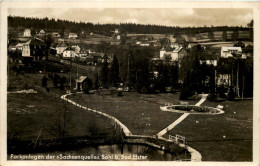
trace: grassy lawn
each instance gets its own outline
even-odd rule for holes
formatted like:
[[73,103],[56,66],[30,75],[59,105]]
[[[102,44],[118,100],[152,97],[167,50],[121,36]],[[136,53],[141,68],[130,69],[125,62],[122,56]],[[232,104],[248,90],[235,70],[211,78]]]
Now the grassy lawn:
[[78,94],[75,96],[67,96],[70,98],[85,106],[107,113],[119,119],[122,123],[126,125],[133,134],[139,134],[152,135],[156,134],[178,118],[182,114],[173,114],[166,112],[160,111],[159,106],[163,105],[167,102],[175,103],[179,103],[178,96],[170,94],[159,94],[161,95],[151,94],[145,95],[134,92],[125,92],[122,97],[117,97],[117,94],[109,95],[101,95],[93,94],[89,95],[85,94]]
[[168,133],[172,135],[179,134],[186,137],[189,145],[199,151],[203,155],[203,160],[212,161],[252,161],[252,155],[253,119],[252,121],[253,113],[253,104],[252,100],[246,100],[244,101],[226,101],[218,103],[206,101],[201,105],[215,107],[219,104],[224,106],[225,113],[220,115],[189,115],[188,117],[172,130]]
[[[172,130],[168,132],[165,136],[178,134],[186,137],[189,145],[199,151],[202,155],[204,161],[252,161],[252,130],[253,104],[252,100],[246,100],[242,101],[232,101],[214,102],[206,101],[201,105],[215,107],[220,104],[224,106],[225,113],[220,115],[190,115]],[[158,108],[166,102],[170,102],[176,104],[179,102],[178,98],[178,94],[153,94],[145,95],[132,92],[125,92],[122,97],[117,97],[116,94],[112,95],[101,95],[93,94],[89,95],[85,94],[78,94],[75,96],[68,97],[85,106],[87,106],[109,114],[119,119],[122,123],[126,125],[133,134],[140,134],[151,135],[156,134],[182,115],[178,113],[163,112]],[[199,100],[190,100],[188,104],[195,104]]]
[[[68,122],[65,129],[65,136],[69,137],[78,136],[87,136],[96,133],[108,134],[113,128],[110,121],[109,122],[106,118],[100,117],[97,118],[97,114],[86,112],[61,100],[54,97],[48,96],[44,94],[36,93],[38,94],[8,94],[8,115],[8,139],[18,139],[23,141],[34,140],[36,139],[40,130],[43,129],[39,138],[43,140],[53,138],[58,138],[59,133],[57,127],[58,127],[58,122],[62,123],[65,118]],[[66,118],[63,117],[65,109],[67,112]]]
[[[65,92],[57,90],[53,88],[50,93],[24,94],[8,94],[8,106],[7,110],[8,130],[8,143],[12,143],[13,140],[21,140],[34,142],[38,136],[41,129],[39,140],[49,139],[58,137],[58,133],[57,124],[53,123],[57,120],[57,115],[63,115],[64,110],[69,110],[68,116],[70,121],[66,127],[65,137],[71,137],[97,135],[101,135],[109,137],[113,132],[113,128],[110,121],[103,117],[92,113],[85,112],[74,106],[65,103],[56,96],[61,95]],[[204,161],[252,161],[252,154],[253,104],[252,100],[245,100],[243,101],[231,101],[215,102],[205,101],[202,105],[214,107],[220,104],[224,106],[225,113],[220,115],[190,115],[172,130],[168,132],[165,136],[178,134],[186,137],[189,145],[200,152]],[[115,117],[125,124],[133,134],[137,134],[152,135],[156,134],[181,116],[182,114],[177,113],[163,112],[158,107],[168,102],[175,104],[179,104],[179,94],[139,94],[135,92],[124,92],[122,97],[118,97],[116,93],[110,95],[108,91],[100,95],[96,94],[79,94],[68,97],[83,105],[109,114]],[[41,86],[41,82],[42,74],[26,74],[17,76],[9,75],[9,86],[12,91],[32,88]],[[196,104],[200,99],[195,100],[189,100],[189,104]],[[48,86],[53,87],[52,83],[49,79]]]
[[[25,141],[23,146],[31,147],[39,135],[38,144],[42,141],[59,139],[64,132],[64,138],[89,137],[96,136],[102,138],[107,138],[109,139],[114,137],[114,129],[111,123],[111,121],[104,117],[83,110],[64,101],[59,98],[64,92],[53,88],[48,94],[42,87],[42,91],[38,91],[41,87],[41,82],[42,74],[28,74],[16,76],[10,73],[9,78],[9,90],[12,91],[27,89],[32,88],[39,92],[35,94],[15,94],[13,93],[7,94],[7,128],[8,148],[12,150],[20,147],[19,143]],[[50,81],[47,86],[54,87]],[[65,122],[65,128],[64,125],[64,120]]]

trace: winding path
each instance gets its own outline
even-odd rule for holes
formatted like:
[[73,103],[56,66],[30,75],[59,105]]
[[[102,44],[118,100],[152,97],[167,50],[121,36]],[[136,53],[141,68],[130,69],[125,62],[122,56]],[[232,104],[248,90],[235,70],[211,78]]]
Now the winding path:
[[133,135],[130,131],[124,124],[114,117],[102,112],[89,108],[88,108],[77,103],[71,100],[66,98],[67,96],[72,94],[71,92],[70,94],[66,94],[62,96],[61,95],[61,99],[66,100],[64,101],[70,102],[70,103],[79,107],[85,110],[100,114],[112,120],[121,127],[123,131],[126,136],[130,136]]
[[[72,93],[71,93],[61,96],[61,100],[62,99],[70,103],[87,111],[89,111],[100,114],[112,120],[121,127],[125,135],[125,136],[130,137],[141,137],[139,138],[146,137],[155,137],[153,136],[135,135],[133,135],[130,131],[124,124],[114,117],[102,112],[83,106],[71,100],[66,98],[68,95],[72,95]],[[166,139],[162,137],[165,134],[170,130],[172,129],[182,121],[190,114],[188,113],[184,113],[184,114],[171,124],[166,128],[158,133],[158,139],[164,140],[169,142],[173,142],[172,140]],[[184,144],[180,143],[178,143],[179,146],[185,148],[190,152],[191,156],[191,161],[201,161],[202,157],[200,153],[194,149]],[[207,98],[207,94],[203,94],[201,100],[195,105],[197,106],[201,105],[206,99]]]
[[[164,135],[169,131],[171,130],[181,122],[187,117],[191,114],[189,113],[185,113],[181,116],[171,124],[157,134],[159,136],[157,137],[162,137]],[[202,98],[201,99],[198,103],[195,104],[195,106],[198,106],[202,104],[207,98],[208,94],[201,94]],[[163,107],[162,109],[164,109]]]
[[[157,134],[157,135],[159,138],[163,138],[162,136],[166,134],[167,132],[171,130],[184,120],[184,119],[190,115],[190,113],[185,113],[181,116],[171,124]],[[202,157],[200,153],[194,149],[188,146],[186,146],[186,148],[191,154],[191,161],[201,161],[202,159]],[[208,94],[201,94],[202,98],[201,99],[198,103],[195,104],[195,106],[200,106],[207,98]],[[185,147],[185,145],[183,144],[178,144],[182,147]]]

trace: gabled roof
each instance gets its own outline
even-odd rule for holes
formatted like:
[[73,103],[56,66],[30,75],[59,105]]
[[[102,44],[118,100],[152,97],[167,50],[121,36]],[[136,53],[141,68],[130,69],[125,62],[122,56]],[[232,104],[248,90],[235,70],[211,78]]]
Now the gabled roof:
[[32,39],[26,42],[25,44],[34,45],[45,45],[44,41],[42,41],[42,40],[38,38],[33,38],[35,39]]
[[241,47],[222,47],[221,50],[224,51],[228,51],[233,50],[242,51]]
[[80,47],[79,45],[72,45],[71,47],[75,49],[77,47],[81,48]]
[[182,47],[176,47],[174,51],[172,52],[177,53],[182,49],[184,48]]
[[43,30],[42,30],[38,33],[42,33],[42,34],[46,32]]
[[218,60],[218,54],[202,54],[199,59],[202,60]]
[[94,57],[91,55],[89,55],[85,58],[89,59],[93,59]]
[[55,47],[67,47],[66,43],[64,42],[62,42],[60,43]]
[[94,53],[90,54],[94,57],[97,57],[102,58],[102,57],[101,53]]
[[14,47],[22,47],[23,45],[23,43],[19,43]]
[[77,36],[77,33],[71,33],[73,32],[69,33],[69,35],[72,35]]
[[87,77],[88,76],[80,76],[79,79],[76,79],[76,82],[78,82],[82,83]]
[[69,51],[67,50],[75,51],[71,46],[69,47],[68,47],[63,51]]

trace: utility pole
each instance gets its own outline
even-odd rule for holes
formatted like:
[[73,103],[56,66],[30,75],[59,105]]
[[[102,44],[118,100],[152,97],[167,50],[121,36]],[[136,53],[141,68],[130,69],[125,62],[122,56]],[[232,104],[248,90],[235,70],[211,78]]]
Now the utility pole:
[[217,95],[217,87],[216,89],[217,85],[217,80],[216,82],[217,78],[217,73],[216,75],[217,72],[215,68],[215,95]]
[[238,60],[238,64],[237,75],[236,85],[237,93],[237,97],[240,97],[239,90],[239,62]]
[[69,74],[70,80],[69,85],[70,89],[70,93],[71,93],[71,89],[72,83],[71,78],[72,64],[72,52],[70,52],[70,70]]

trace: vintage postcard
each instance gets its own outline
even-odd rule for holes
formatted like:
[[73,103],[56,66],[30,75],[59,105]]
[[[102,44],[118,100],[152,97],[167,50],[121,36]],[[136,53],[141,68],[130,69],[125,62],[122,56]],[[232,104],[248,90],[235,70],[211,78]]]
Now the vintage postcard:
[[1,160],[1,165],[133,165],[189,165],[193,164],[200,165],[259,165],[259,78],[259,29],[260,3],[255,2],[108,2],[4,2],[1,5]]

